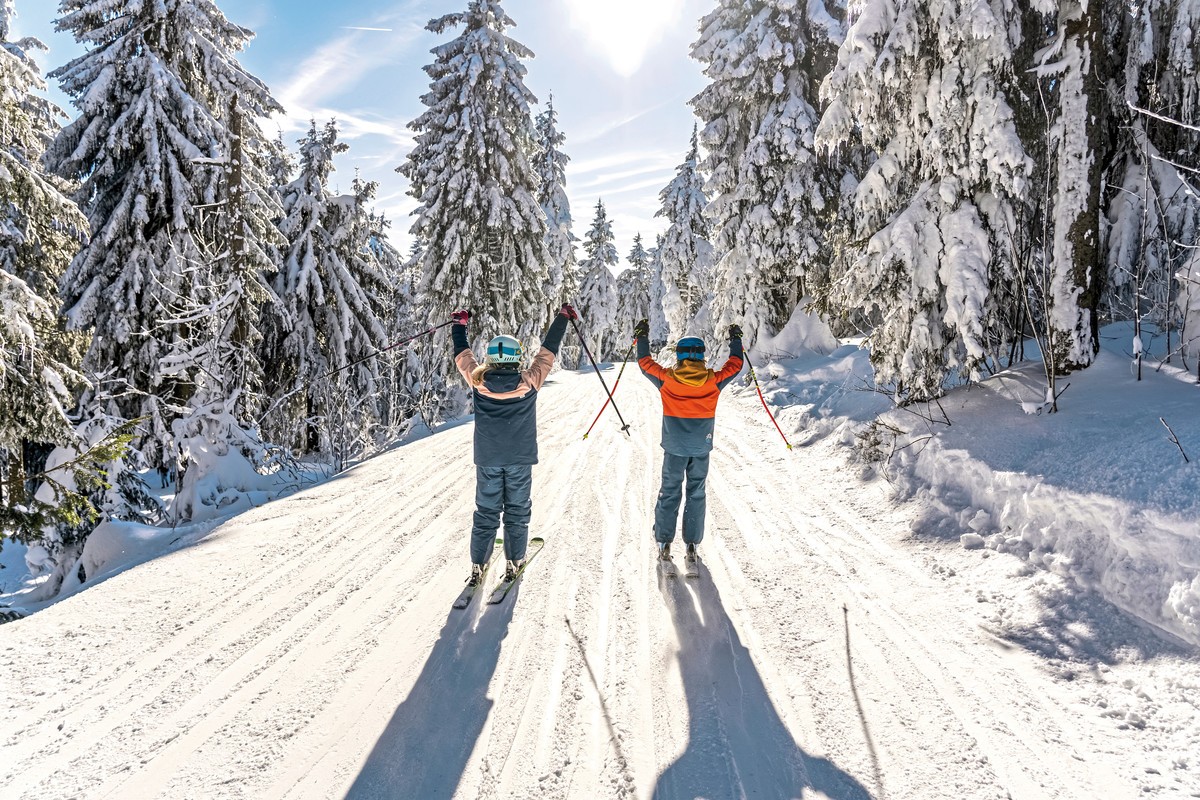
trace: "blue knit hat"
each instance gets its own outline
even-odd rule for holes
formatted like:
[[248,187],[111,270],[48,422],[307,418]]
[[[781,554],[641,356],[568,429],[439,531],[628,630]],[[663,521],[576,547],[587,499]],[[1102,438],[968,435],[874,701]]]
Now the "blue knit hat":
[[703,361],[705,357],[705,344],[703,340],[697,337],[686,337],[679,340],[676,345],[676,356],[678,360],[698,360]]

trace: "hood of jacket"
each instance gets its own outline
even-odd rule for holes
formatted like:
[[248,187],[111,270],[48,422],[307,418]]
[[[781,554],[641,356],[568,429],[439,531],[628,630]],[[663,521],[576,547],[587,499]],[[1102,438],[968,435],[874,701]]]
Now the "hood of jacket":
[[707,368],[704,361],[686,359],[669,372],[672,377],[681,383],[691,386],[701,386],[713,378],[714,372]]

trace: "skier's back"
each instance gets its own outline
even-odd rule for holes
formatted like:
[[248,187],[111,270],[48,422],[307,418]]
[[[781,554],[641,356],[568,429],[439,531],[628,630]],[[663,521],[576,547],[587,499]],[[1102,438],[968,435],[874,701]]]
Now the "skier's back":
[[659,388],[663,409],[661,446],[663,450],[662,482],[655,509],[654,534],[663,560],[670,560],[670,545],[674,539],[685,480],[686,484],[686,501],[683,514],[683,537],[689,559],[694,559],[696,547],[703,539],[706,508],[706,482],[715,426],[715,417],[719,393],[742,371],[743,353],[740,327],[730,325],[730,355],[719,371],[713,371],[705,365],[705,343],[697,337],[681,338],[676,346],[677,366],[672,369],[663,368],[650,356],[647,320],[642,320],[635,327],[638,361],[641,372]]

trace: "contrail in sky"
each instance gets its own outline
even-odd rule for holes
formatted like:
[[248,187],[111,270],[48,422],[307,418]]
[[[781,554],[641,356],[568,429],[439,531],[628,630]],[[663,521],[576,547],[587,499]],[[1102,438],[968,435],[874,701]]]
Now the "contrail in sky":
[[392,32],[394,29],[387,28],[371,27],[349,26],[342,26],[342,29],[365,31],[388,32]]

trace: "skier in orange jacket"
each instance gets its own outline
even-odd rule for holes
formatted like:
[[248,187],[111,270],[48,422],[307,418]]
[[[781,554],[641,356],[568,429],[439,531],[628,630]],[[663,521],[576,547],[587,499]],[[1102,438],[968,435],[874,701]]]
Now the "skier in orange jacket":
[[730,346],[729,357],[719,371],[710,370],[705,363],[705,343],[697,337],[685,337],[676,344],[677,365],[672,369],[663,368],[650,356],[648,320],[640,320],[635,327],[638,363],[642,373],[658,387],[663,405],[662,437],[661,445],[664,451],[661,486],[655,510],[654,536],[658,544],[660,560],[671,561],[670,546],[674,539],[682,496],[686,494],[683,515],[683,537],[688,561],[695,561],[697,545],[703,540],[706,506],[706,481],[713,442],[716,408],[720,392],[740,373],[743,365],[742,331],[738,325],[729,326]]

